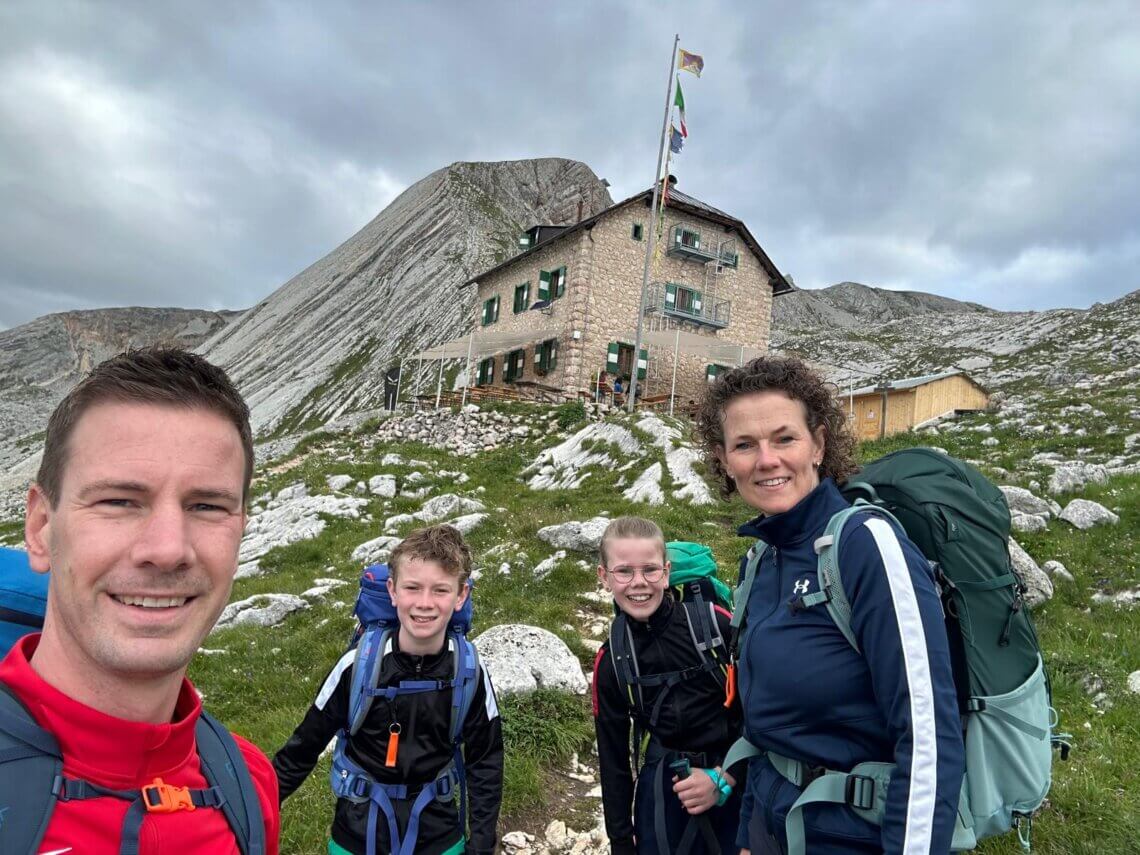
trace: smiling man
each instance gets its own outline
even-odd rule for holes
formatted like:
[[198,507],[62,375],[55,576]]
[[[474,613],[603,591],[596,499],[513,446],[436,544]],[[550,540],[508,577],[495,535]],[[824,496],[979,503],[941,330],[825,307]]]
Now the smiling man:
[[250,743],[231,734],[203,713],[197,694],[185,676],[188,663],[228,600],[236,567],[254,458],[247,407],[223,371],[198,356],[178,350],[155,348],[128,352],[102,363],[61,402],[49,420],[42,463],[27,500],[25,538],[32,569],[51,574],[43,633],[24,637],[0,664],[0,749],[10,744],[26,754],[0,769],[0,802],[18,806],[0,826],[0,852],[164,853],[179,850],[197,853],[276,854],[279,823],[275,774],[264,755]]

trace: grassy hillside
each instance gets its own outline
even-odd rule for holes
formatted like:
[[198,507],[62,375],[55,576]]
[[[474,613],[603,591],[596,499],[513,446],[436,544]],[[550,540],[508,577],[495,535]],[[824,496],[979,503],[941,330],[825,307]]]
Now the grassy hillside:
[[[452,491],[477,498],[488,506],[489,518],[469,536],[481,573],[475,593],[475,632],[500,623],[523,622],[542,626],[562,637],[589,671],[594,656],[582,633],[607,611],[580,596],[596,587],[591,556],[571,554],[540,582],[528,570],[555,551],[535,536],[541,526],[605,514],[636,513],[656,518],[670,538],[703,541],[712,547],[727,578],[734,578],[737,558],[748,544],[735,536],[735,527],[752,513],[738,501],[696,507],[679,503],[653,508],[624,501],[620,491],[662,453],[646,442],[647,458],[627,473],[596,468],[576,491],[535,492],[521,481],[520,472],[539,452],[582,425],[553,423],[548,433],[472,457],[460,458],[421,444],[373,444],[370,429],[354,434],[315,434],[291,454],[300,464],[257,480],[255,496],[303,480],[313,493],[327,492],[325,476],[343,473],[360,480],[385,471],[402,478],[414,469],[424,473],[435,494]],[[1126,676],[1140,667],[1137,612],[1090,603],[1093,592],[1125,589],[1140,582],[1140,476],[1128,475],[1085,490],[1082,496],[1101,502],[1121,515],[1120,525],[1082,532],[1054,520],[1046,532],[1018,537],[1037,562],[1059,559],[1076,578],[1075,583],[1058,582],[1055,597],[1034,612],[1046,653],[1062,728],[1074,733],[1075,751],[1068,763],[1057,763],[1050,801],[1034,826],[1035,850],[1048,855],[1134,851],[1140,836],[1140,696],[1127,693]],[[205,644],[221,652],[196,658],[191,674],[213,712],[272,754],[298,723],[327,670],[343,650],[351,630],[352,588],[345,586],[324,603],[290,616],[280,627],[222,629]],[[572,753],[592,751],[592,728],[586,699],[543,692],[527,697],[502,699],[508,758],[503,830],[540,827],[556,815],[578,829],[593,826],[597,801],[578,798],[562,771]],[[356,545],[380,534],[386,517],[419,509],[421,499],[370,499],[371,522],[335,518],[318,538],[271,551],[260,563],[270,572],[235,584],[234,600],[265,592],[302,593],[320,576],[354,580],[359,568],[348,558]],[[1014,472],[998,483],[1024,483],[1044,473],[1024,464],[1038,450],[1077,455],[1067,436],[1027,435],[997,415],[978,417],[936,437],[907,435],[861,448],[865,460],[896,447],[934,443],[957,455]],[[332,808],[325,761],[283,810],[283,853],[322,852]],[[987,854],[1020,852],[1013,836],[981,847]],[[462,470],[471,478],[459,488],[433,474],[441,470]],[[381,466],[379,460],[390,451],[427,465]],[[1087,688],[1099,679],[1109,701],[1094,707]],[[998,446],[981,445],[988,435],[1000,438]],[[990,434],[969,429],[989,423]]]

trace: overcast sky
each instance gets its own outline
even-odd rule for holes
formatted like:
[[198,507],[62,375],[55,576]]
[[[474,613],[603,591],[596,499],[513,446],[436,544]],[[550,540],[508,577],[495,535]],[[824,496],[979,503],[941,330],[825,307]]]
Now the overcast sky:
[[579,2],[133,3],[5,0],[0,6],[0,328],[65,309],[131,305],[245,309],[357,231],[410,183],[451,162],[557,156],[582,160],[610,182],[615,201],[651,185],[673,34],[706,61],[702,78],[682,74],[690,138],[672,168],[681,189],[742,218],[780,269],[808,288],[849,280],[888,288],[926,291],[1010,310],[1090,305],[1140,289],[1140,18],[1135,3],[1011,2]]

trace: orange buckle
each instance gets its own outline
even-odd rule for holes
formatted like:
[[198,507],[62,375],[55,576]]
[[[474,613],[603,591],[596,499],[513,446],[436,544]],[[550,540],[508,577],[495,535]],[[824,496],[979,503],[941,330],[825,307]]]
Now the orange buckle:
[[147,811],[153,813],[170,813],[182,810],[188,810],[192,811],[196,809],[191,798],[189,787],[181,787],[165,784],[161,778],[156,777],[152,784],[142,788],[142,794],[144,805]]

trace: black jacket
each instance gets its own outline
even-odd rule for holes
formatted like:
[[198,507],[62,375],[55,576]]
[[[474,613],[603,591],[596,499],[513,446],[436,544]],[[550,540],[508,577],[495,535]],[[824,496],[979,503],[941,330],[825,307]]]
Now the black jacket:
[[[440,691],[398,695],[393,702],[376,697],[362,726],[348,742],[347,755],[381,783],[406,784],[412,796],[434,779],[454,757],[450,739],[451,689]],[[470,837],[465,850],[470,853],[493,853],[497,839],[496,827],[501,802],[503,762],[502,728],[493,688],[486,670],[481,668],[476,692],[462,732],[466,770]],[[303,782],[336,732],[346,726],[354,650],[347,652],[333,668],[300,725],[272,760],[280,785],[280,797],[283,801]],[[447,649],[431,656],[417,656],[400,652],[393,633],[391,650],[382,661],[379,686],[390,686],[409,679],[451,679],[454,655]],[[418,855],[438,855],[453,846],[462,834],[455,802],[431,801],[422,812],[415,850]],[[368,806],[338,798],[331,835],[338,845],[354,853],[365,853]],[[395,722],[401,727],[395,767],[385,767],[390,727]],[[376,835],[376,853],[388,853],[391,845],[383,812],[379,812]],[[410,800],[393,802],[402,839],[412,804]]]
[[[632,817],[633,781],[630,757],[632,710],[627,690],[616,674],[607,639],[598,653],[593,678],[593,701],[605,822],[613,853],[635,853]],[[671,688],[663,705],[651,737],[667,750],[709,754],[709,762],[718,762],[741,733],[741,717],[738,703],[726,710],[724,687],[710,674],[702,673]],[[641,674],[652,675],[677,671],[703,662],[693,643],[683,608],[667,595],[658,609],[647,622],[629,621],[636,656]],[[717,607],[717,623],[727,645],[729,637],[729,614]],[[645,707],[651,710],[661,688],[643,688]]]

